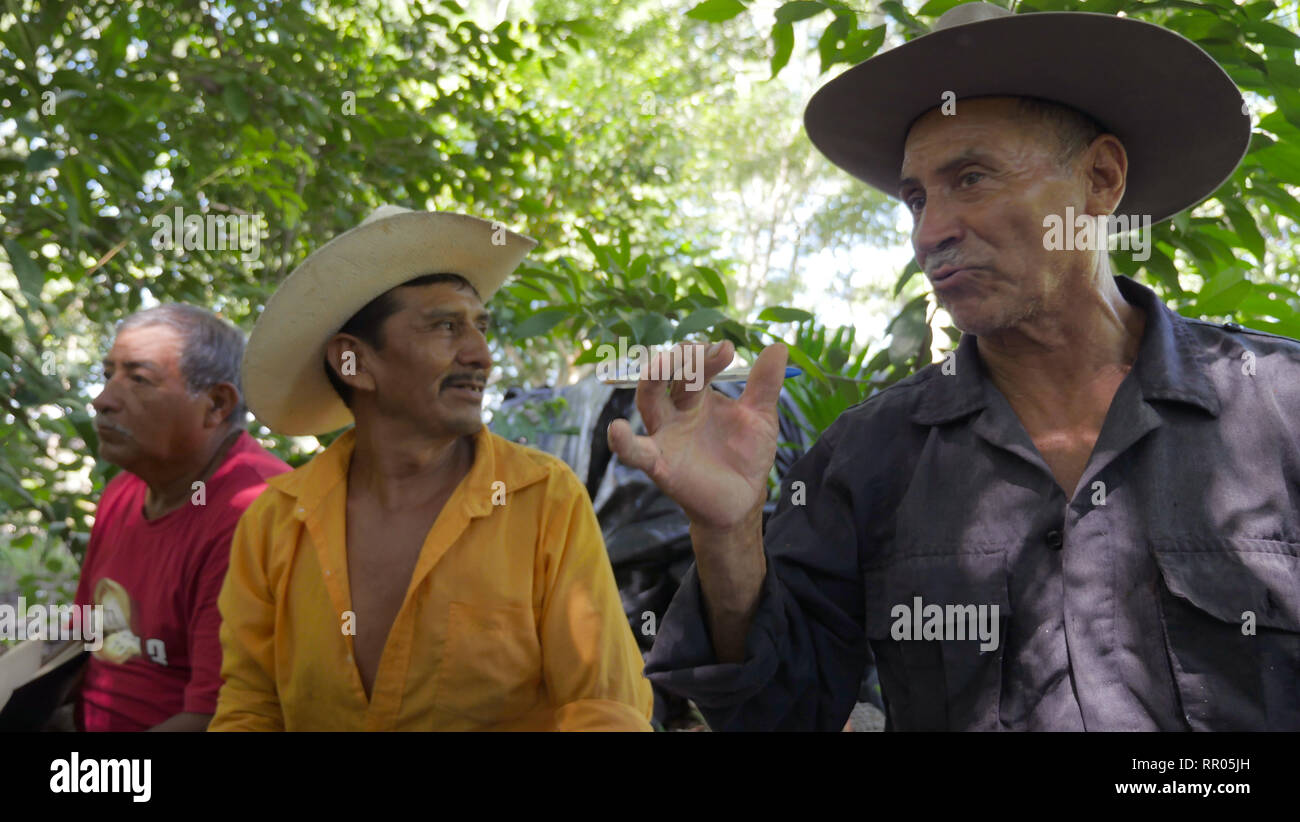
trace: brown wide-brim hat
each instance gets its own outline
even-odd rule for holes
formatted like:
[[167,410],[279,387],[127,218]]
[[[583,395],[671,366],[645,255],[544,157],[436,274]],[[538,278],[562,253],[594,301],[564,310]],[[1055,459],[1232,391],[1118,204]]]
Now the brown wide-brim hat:
[[359,225],[320,247],[289,275],[268,302],[249,339],[243,360],[242,380],[247,406],[270,429],[284,435],[316,435],[335,431],[353,422],[352,414],[334,390],[323,369],[326,343],[354,314],[379,295],[415,277],[435,273],[458,273],[475,287],[485,304],[536,245],[536,240],[504,229],[500,224],[462,214],[415,211],[395,206],[380,206]]
[[987,96],[1023,96],[1061,103],[1091,116],[1124,144],[1129,162],[1126,192],[1115,213],[1164,220],[1206,198],[1232,174],[1248,148],[1252,127],[1240,91],[1214,59],[1185,37],[1150,23],[1103,14],[1072,12],[1013,13],[984,2],[958,5],[939,17],[932,32],[869,59],[831,80],[813,96],[804,114],[808,137],[833,163],[882,192],[897,198],[905,138],[915,119],[955,95],[957,117],[964,99]]

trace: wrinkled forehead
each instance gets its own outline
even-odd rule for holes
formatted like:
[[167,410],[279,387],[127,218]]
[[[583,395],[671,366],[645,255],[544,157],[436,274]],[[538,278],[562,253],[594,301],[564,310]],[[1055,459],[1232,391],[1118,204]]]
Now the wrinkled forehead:
[[1047,128],[1035,119],[1021,116],[1017,109],[1017,97],[984,97],[955,101],[951,106],[939,105],[919,116],[909,127],[905,137],[900,179],[905,179],[964,158],[983,159],[1012,155],[1035,149],[1050,151],[1051,135]]
[[166,324],[160,323],[151,323],[123,328],[117,332],[105,361],[137,361],[148,360],[160,366],[179,363],[184,351],[185,340],[180,331]]
[[427,284],[399,286],[394,292],[398,297],[403,307],[422,314],[451,315],[467,316],[473,318],[486,315],[487,310],[480,298],[472,289],[462,284],[453,282],[440,282]]

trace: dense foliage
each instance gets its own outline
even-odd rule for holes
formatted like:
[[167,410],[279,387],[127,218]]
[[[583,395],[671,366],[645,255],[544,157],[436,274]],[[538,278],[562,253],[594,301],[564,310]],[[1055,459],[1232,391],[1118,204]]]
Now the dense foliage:
[[[493,344],[503,384],[565,383],[593,360],[596,347],[621,335],[646,345],[685,338],[731,339],[750,353],[781,337],[810,377],[790,386],[816,434],[847,406],[933,360],[937,330],[951,347],[957,332],[935,328],[935,308],[913,264],[891,289],[868,296],[895,305],[887,339],[864,340],[850,328],[826,328],[797,304],[801,272],[818,249],[904,242],[893,203],[828,166],[802,135],[799,98],[832,71],[923,33],[953,0],[917,3],[808,0],[763,6],[732,0],[685,3],[673,14],[646,0],[592,4],[545,0],[498,20],[498,2],[467,8],[454,0],[283,3],[253,0],[107,1],[12,0],[0,8],[0,435],[0,591],[17,585],[32,596],[48,579],[64,580],[85,546],[95,499],[111,467],[97,462],[88,404],[97,382],[96,365],[118,320],[143,305],[174,299],[209,306],[248,330],[275,285],[312,250],[384,202],[481,215],[538,237],[540,248],[493,306],[501,332]],[[1300,337],[1295,235],[1300,215],[1300,84],[1294,2],[1039,0],[1016,11],[1069,9],[1126,14],[1166,25],[1200,43],[1247,93],[1255,132],[1250,152],[1234,176],[1205,203],[1156,228],[1152,258],[1141,269],[1117,254],[1116,266],[1152,284],[1181,311]],[[262,228],[258,253],[158,248],[154,219],[179,207],[190,213],[255,216]],[[253,428],[293,463],[315,452],[315,440],[285,440]]]

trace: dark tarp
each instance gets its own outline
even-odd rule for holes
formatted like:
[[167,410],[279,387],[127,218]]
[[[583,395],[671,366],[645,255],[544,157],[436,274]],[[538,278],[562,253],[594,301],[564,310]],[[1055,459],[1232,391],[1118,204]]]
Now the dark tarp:
[[[639,435],[646,432],[635,407],[635,389],[613,388],[591,376],[573,385],[558,389],[511,390],[494,416],[493,427],[499,427],[506,416],[519,414],[524,407],[563,397],[568,405],[551,420],[543,419],[538,427],[547,431],[515,439],[563,459],[585,483],[602,530],[625,612],[643,654],[651,648],[656,629],[693,559],[686,516],[678,505],[661,492],[642,471],[626,466],[610,453],[605,433],[612,420],[626,417]],[[775,462],[778,477],[782,477],[807,448],[796,405],[783,393],[779,406],[780,441]],[[655,688],[655,719],[664,727],[691,714],[691,707],[679,698]],[[873,667],[867,671],[862,701],[876,702]],[[744,383],[719,383],[713,388],[732,397],[740,396]],[[765,506],[765,518],[775,510],[775,501]],[[550,433],[575,428],[580,434]]]

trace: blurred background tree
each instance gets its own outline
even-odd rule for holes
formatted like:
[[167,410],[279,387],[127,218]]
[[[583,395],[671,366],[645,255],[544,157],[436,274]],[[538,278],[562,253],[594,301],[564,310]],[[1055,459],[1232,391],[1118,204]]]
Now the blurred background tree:
[[[814,437],[843,409],[942,355],[957,339],[909,258],[909,218],[897,204],[835,169],[813,149],[802,130],[802,105],[830,73],[923,33],[953,2],[685,2],[675,7],[639,0],[265,2],[252,0],[104,1],[10,0],[0,7],[0,491],[0,592],[68,596],[100,489],[113,468],[98,462],[89,405],[98,385],[97,363],[124,315],[164,300],[209,306],[248,331],[277,284],[313,250],[384,202],[475,214],[539,238],[540,248],[492,306],[500,332],[493,341],[497,387],[570,384],[591,368],[596,346],[623,336],[649,345],[684,338],[733,339],[747,357],[775,338],[785,339],[809,376],[787,383]],[[1156,229],[1153,256],[1142,268],[1116,254],[1117,268],[1140,278],[1182,312],[1300,337],[1295,231],[1300,217],[1300,69],[1297,65],[1296,2],[1041,0],[1014,9],[1122,13],[1168,26],[1203,45],[1245,90],[1255,130],[1250,152],[1237,173],[1203,204]],[[263,227],[259,253],[250,263],[237,251],[155,248],[153,219],[179,207],[189,214],[254,215]],[[316,438],[278,438],[253,421],[251,431],[294,465],[316,452]]]

